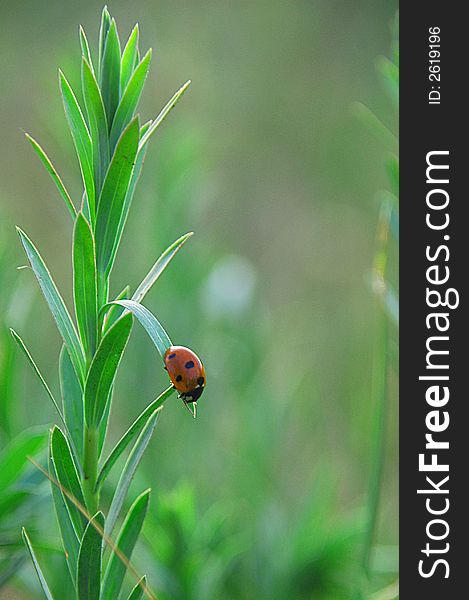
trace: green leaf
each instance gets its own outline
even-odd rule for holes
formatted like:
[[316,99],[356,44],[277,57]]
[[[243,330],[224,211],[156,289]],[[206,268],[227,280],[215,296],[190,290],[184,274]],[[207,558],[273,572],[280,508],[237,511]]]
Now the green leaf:
[[[147,145],[143,150],[138,152],[128,188],[125,198],[114,246],[113,250],[113,254],[115,257],[119,246],[132,202],[134,194],[143,166],[147,150]],[[143,133],[149,125],[149,122],[140,128],[140,137],[145,133]]]
[[[150,495],[150,490],[145,490],[135,501],[131,507],[125,519],[116,542],[116,547],[129,562],[143,524],[148,508]],[[125,575],[127,567],[116,552],[112,551],[106,570],[103,582],[101,600],[114,600],[118,598]]]
[[129,337],[132,325],[132,315],[126,315],[119,320],[104,336],[98,348],[90,368],[86,382],[84,395],[85,409],[85,418],[89,428],[98,426],[105,410],[107,400],[123,353]]
[[189,232],[178,239],[165,250],[152,267],[147,275],[138,287],[132,297],[133,301],[140,303],[168,265],[182,245],[193,235],[193,232]]
[[32,242],[29,238],[21,229],[17,228],[22,243],[30,263],[62,337],[72,360],[74,367],[81,382],[84,380],[85,366],[85,359],[81,345],[74,325],[62,298],[59,293],[43,260]]
[[143,598],[144,592],[144,588],[145,590],[147,584],[147,580],[146,576],[143,576],[135,586],[130,593],[128,597],[128,600],[140,600]]
[[[115,305],[109,309],[104,319],[103,330],[105,333],[117,320],[121,316],[123,312],[123,308]],[[128,299],[130,298],[130,286],[128,285],[116,296],[115,300]]]
[[3,495],[6,489],[20,477],[28,463],[28,456],[34,456],[44,444],[46,439],[45,433],[41,432],[24,432],[12,440],[5,448],[0,451],[0,495]]
[[127,495],[131,482],[142,457],[150,441],[156,425],[158,414],[156,412],[147,422],[139,436],[127,460],[122,472],[113,497],[109,511],[105,529],[106,534],[110,537],[114,528]]
[[52,430],[50,442],[51,448],[51,455],[57,476],[57,479],[63,489],[73,496],[74,501],[63,492],[65,502],[77,536],[80,538],[84,528],[84,517],[76,505],[77,501],[81,506],[85,506],[84,497],[76,468],[67,439],[61,430],[56,425]]
[[110,26],[111,22],[111,18],[106,5],[103,9],[102,14],[99,36],[99,47],[98,68],[100,74],[102,70],[102,64],[105,47]]
[[100,88],[101,88],[103,100],[109,126],[111,125],[119,102],[120,90],[121,52],[116,23],[113,18],[107,35],[103,56],[101,68]]
[[104,525],[104,516],[102,512],[98,512],[87,525],[81,543],[78,561],[77,584],[77,592],[78,600],[99,600],[100,596],[101,570],[102,548],[102,533]]
[[51,593],[41,569],[38,562],[30,540],[26,531],[24,527],[22,529],[22,537],[31,557],[36,572],[42,589],[47,600],[53,600],[53,597]]
[[168,335],[162,326],[153,314],[144,306],[132,300],[120,300],[111,302],[106,305],[107,306],[114,304],[122,306],[133,314],[137,318],[148,334],[163,359],[166,350],[172,345],[172,343]]
[[41,161],[52,178],[65,204],[73,219],[75,219],[77,212],[72,200],[61,179],[58,173],[49,158],[45,152],[36,140],[26,133],[25,135],[33,148],[38,155]]
[[69,356],[63,345],[59,360],[59,375],[63,404],[64,418],[79,460],[81,461],[83,457],[83,428],[84,418],[83,391],[78,380]]
[[87,61],[83,58],[82,63],[82,82],[83,92],[90,130],[92,143],[92,148],[94,176],[96,195],[99,195],[106,171],[109,164],[110,156],[108,133],[108,124],[104,106],[100,90],[94,74],[91,67]]
[[73,525],[69,511],[66,504],[64,496],[58,484],[58,478],[54,463],[51,454],[51,445],[49,442],[49,474],[51,478],[51,490],[56,516],[60,531],[63,547],[68,568],[74,585],[76,585],[76,574],[80,542]]
[[96,238],[98,272],[106,275],[110,272],[115,256],[114,250],[125,199],[132,173],[138,146],[139,134],[139,119],[137,115],[129,124],[120,137],[105,179],[99,201],[96,222],[95,234]]
[[95,245],[93,234],[89,225],[83,214],[79,213],[75,222],[73,248],[73,280],[75,309],[78,326],[84,350],[89,362],[95,354],[98,331],[97,283]]
[[82,26],[80,24],[79,30],[80,42],[82,51],[82,55],[89,65],[93,73],[94,73],[92,58],[86,34]]
[[148,130],[145,134],[140,141],[139,148],[139,152],[143,149],[151,137],[167,115],[175,106],[186,90],[189,86],[191,82],[189,79],[173,96],[167,103],[156,118],[151,124]]
[[121,94],[123,93],[127,85],[134,70],[137,58],[137,54],[139,37],[139,28],[137,23],[131,33],[122,54],[121,65]]
[[102,418],[99,427],[99,437],[98,452],[98,456],[102,456],[101,455],[104,445],[106,438],[112,404],[113,396],[113,387],[111,387]]
[[63,423],[65,424],[65,419],[51,390],[40,371],[37,365],[22,339],[13,329],[10,329],[11,334],[14,339],[26,357],[40,381],[45,390],[47,394],[51,400]]
[[110,135],[110,142],[111,148],[114,148],[123,130],[131,120],[137,107],[148,73],[152,54],[151,50],[149,50],[133,73],[121,99],[112,124]]
[[82,112],[74,93],[63,73],[59,71],[60,86],[65,112],[76,150],[87,196],[92,220],[94,220],[95,210],[95,189],[93,171],[93,154],[91,137]]
[[96,485],[96,489],[99,489],[102,484],[109,474],[113,466],[128,446],[140,432],[148,420],[155,412],[160,410],[167,398],[175,392],[175,388],[171,385],[157,398],[145,408],[120,439],[111,452],[104,464],[99,474]]

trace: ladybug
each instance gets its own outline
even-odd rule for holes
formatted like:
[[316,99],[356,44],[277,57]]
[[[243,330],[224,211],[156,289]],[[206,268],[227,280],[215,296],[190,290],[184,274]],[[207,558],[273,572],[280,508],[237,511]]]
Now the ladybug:
[[166,351],[164,357],[165,368],[175,389],[179,392],[179,396],[187,407],[191,402],[194,406],[194,411],[193,416],[195,416],[195,410],[197,401],[200,397],[204,389],[206,381],[204,366],[198,356],[191,350],[183,346],[171,346]]

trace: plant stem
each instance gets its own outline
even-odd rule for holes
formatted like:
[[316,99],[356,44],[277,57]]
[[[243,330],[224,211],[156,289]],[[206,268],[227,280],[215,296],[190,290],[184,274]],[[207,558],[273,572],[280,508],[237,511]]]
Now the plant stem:
[[85,431],[84,450],[84,468],[83,491],[88,511],[93,515],[97,512],[99,504],[99,490],[95,490],[98,473],[99,437],[99,433],[96,429],[86,427]]

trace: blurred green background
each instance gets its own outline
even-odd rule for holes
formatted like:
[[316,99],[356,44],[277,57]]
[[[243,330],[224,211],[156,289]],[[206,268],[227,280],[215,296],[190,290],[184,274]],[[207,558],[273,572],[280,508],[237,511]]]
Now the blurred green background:
[[[175,399],[166,406],[134,488],[153,487],[152,511],[135,561],[161,599],[260,598],[337,600],[352,598],[359,565],[370,468],[375,401],[371,394],[371,370],[377,305],[366,281],[373,259],[379,190],[388,187],[384,163],[391,147],[374,138],[352,112],[354,101],[364,102],[391,129],[396,130],[396,112],[379,83],[375,66],[377,56],[390,54],[392,22],[398,2],[386,0],[255,2],[118,0],[109,5],[124,42],[136,20],[141,25],[141,49],[154,48],[153,62],[140,109],[144,120],[153,117],[178,86],[189,78],[194,82],[151,145],[114,273],[115,294],[128,282],[134,289],[162,250],[185,231],[196,232],[144,302],[163,322],[174,342],[192,347],[205,361],[208,382],[195,422]],[[78,88],[80,60],[77,26],[82,23],[95,50],[102,3],[92,1],[0,0],[0,132],[0,286],[2,321],[19,329],[51,384],[57,388],[56,365],[61,342],[29,270],[15,270],[25,262],[13,227],[20,224],[37,244],[67,301],[71,301],[70,261],[71,224],[55,188],[21,133],[24,129],[40,140],[75,199],[80,196],[80,176],[58,91],[57,66]],[[117,382],[111,437],[115,441],[141,409],[165,388],[167,380],[155,350],[141,329],[136,326]],[[395,580],[397,568],[397,402],[393,393],[388,418],[385,474],[373,567],[376,589]],[[20,355],[12,357],[10,435],[37,424],[47,427],[55,418],[49,403]],[[52,504],[45,503],[37,529],[53,550],[43,554],[60,590],[62,563],[52,522]],[[39,598],[31,568],[28,563],[0,598]],[[0,355],[4,361],[10,341],[3,335]]]

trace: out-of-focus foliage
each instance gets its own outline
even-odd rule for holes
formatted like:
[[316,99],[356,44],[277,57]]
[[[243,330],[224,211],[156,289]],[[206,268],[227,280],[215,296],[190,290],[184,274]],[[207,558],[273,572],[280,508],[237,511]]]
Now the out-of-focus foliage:
[[[172,322],[172,341],[191,346],[204,358],[208,380],[195,423],[175,400],[166,406],[136,486],[150,482],[154,492],[142,546],[135,558],[160,598],[306,598],[340,600],[351,598],[360,562],[374,414],[370,390],[374,301],[366,281],[375,248],[376,190],[388,187],[385,165],[392,138],[375,140],[350,109],[355,100],[370,108],[391,132],[396,128],[395,100],[389,101],[376,81],[375,56],[389,56],[389,26],[398,3],[368,0],[346,3],[311,1],[251,3],[136,1],[132,7],[119,0],[110,6],[125,36],[137,17],[142,26],[143,47],[154,46],[155,58],[141,113],[144,122],[180,82],[190,77],[194,81],[174,119],[165,124],[146,159],[153,165],[142,177],[116,267],[115,295],[129,280],[135,287],[149,269],[153,259],[183,231],[196,231],[147,300],[164,322]],[[14,268],[23,263],[12,224],[20,221],[42,244],[44,255],[69,301],[68,259],[71,240],[62,235],[68,217],[54,187],[20,132],[22,126],[41,140],[75,198],[78,169],[57,93],[57,75],[51,65],[62,64],[75,85],[79,80],[77,21],[96,39],[95,23],[102,6],[93,0],[84,3],[27,1],[1,4],[0,71],[5,85],[1,100],[0,199],[3,224],[2,243],[11,257],[0,264],[1,306],[24,300],[15,296],[19,277],[22,291],[31,274]],[[117,382],[111,436],[116,441],[129,423],[164,385],[146,336],[137,328]],[[394,580],[396,570],[397,516],[396,383],[392,380],[382,499],[373,564],[379,588]],[[52,411],[27,366],[18,360],[15,383],[26,402],[14,405],[15,430],[52,419]],[[60,342],[37,292],[27,321],[35,357],[59,352]],[[63,589],[62,560],[44,548],[40,556],[54,591]],[[22,598],[37,598],[30,565],[13,581]],[[57,375],[41,362],[48,380],[57,386]]]

